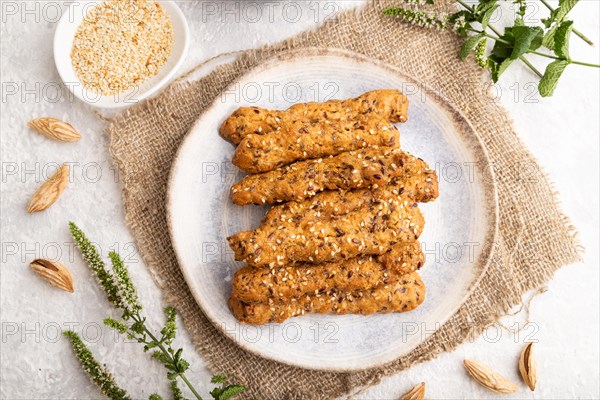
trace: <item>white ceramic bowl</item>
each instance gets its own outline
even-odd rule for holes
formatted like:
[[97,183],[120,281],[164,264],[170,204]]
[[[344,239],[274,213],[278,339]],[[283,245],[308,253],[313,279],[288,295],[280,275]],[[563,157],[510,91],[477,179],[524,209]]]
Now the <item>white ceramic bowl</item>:
[[160,69],[157,75],[153,76],[137,87],[131,90],[108,96],[98,94],[86,89],[78,78],[73,67],[70,56],[76,31],[88,11],[101,2],[96,0],[90,1],[74,2],[69,5],[69,9],[65,11],[56,28],[54,39],[54,57],[56,66],[61,78],[69,90],[79,99],[95,107],[104,108],[116,108],[127,107],[156,93],[170,81],[182,64],[186,56],[189,42],[189,29],[184,15],[174,1],[159,1],[169,16],[173,27],[174,41],[171,55],[165,64]]

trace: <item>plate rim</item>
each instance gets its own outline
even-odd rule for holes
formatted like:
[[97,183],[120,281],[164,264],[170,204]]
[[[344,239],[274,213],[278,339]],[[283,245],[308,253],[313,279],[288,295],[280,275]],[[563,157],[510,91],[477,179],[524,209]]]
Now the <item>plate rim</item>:
[[[174,238],[175,232],[172,213],[174,198],[174,186],[175,176],[179,170],[183,150],[191,137],[191,133],[197,130],[204,115],[221,105],[218,95],[207,108],[200,114],[182,140],[171,165],[167,184],[166,203],[166,215],[169,235],[178,265],[186,282],[188,289],[204,315],[217,330],[243,350],[264,359],[295,367],[317,371],[343,373],[363,371],[384,366],[392,363],[413,351],[428,340],[447,323],[450,319],[464,304],[479,285],[487,270],[495,250],[494,244],[499,234],[499,207],[496,175],[492,167],[485,169],[490,179],[483,179],[483,195],[487,200],[488,215],[490,219],[485,236],[487,241],[483,247],[480,258],[476,263],[483,264],[477,267],[480,272],[458,304],[434,332],[403,353],[397,354],[393,360],[386,360],[355,368],[347,368],[311,366],[263,354],[228,334],[219,321],[215,321],[205,310],[202,298],[192,288],[194,279],[188,269],[183,267],[183,262],[178,245]],[[470,122],[446,97],[435,91],[429,86],[407,74],[396,67],[380,60],[372,58],[362,54],[338,48],[328,48],[309,47],[305,48],[289,50],[270,57],[241,75],[229,84],[222,92],[232,88],[238,83],[259,72],[266,70],[280,62],[288,61],[294,58],[328,56],[346,57],[362,63],[368,63],[387,70],[391,73],[412,83],[418,84],[429,94],[434,94],[439,99],[436,103],[442,106],[444,110],[450,113],[455,123],[462,123],[471,131],[472,135],[461,135],[481,150],[481,155],[488,166],[492,164],[489,154],[482,139]]]

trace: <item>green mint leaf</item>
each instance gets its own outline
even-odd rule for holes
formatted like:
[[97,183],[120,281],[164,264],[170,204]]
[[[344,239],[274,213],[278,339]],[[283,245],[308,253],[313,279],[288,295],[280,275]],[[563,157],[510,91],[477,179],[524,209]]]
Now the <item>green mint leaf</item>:
[[175,372],[168,372],[167,375],[168,380],[172,381],[176,379],[179,375],[179,373]]
[[182,373],[186,371],[189,367],[189,363],[184,359],[180,359],[177,363],[177,370]]
[[225,383],[227,378],[225,375],[221,374],[216,374],[218,375],[214,375],[211,380],[211,383],[216,384],[221,383]]
[[514,60],[508,58],[501,61],[500,62],[490,59],[492,61],[491,66],[492,78],[494,83],[497,83],[500,77],[506,70]]
[[558,60],[549,64],[546,69],[544,74],[539,83],[538,88],[540,93],[542,97],[548,97],[552,96],[557,86],[559,79],[563,73],[569,62],[564,60]]
[[213,399],[218,400],[223,391],[223,389],[218,387],[215,387],[209,394],[211,395]]
[[179,375],[179,371],[176,366],[171,363],[167,363],[164,365],[167,370],[172,371],[176,376]]
[[226,387],[222,390],[222,391],[218,398],[220,400],[229,400],[235,396],[236,396],[245,391],[245,387],[240,385],[230,385]]
[[136,322],[135,322],[131,325],[131,329],[132,331],[141,335],[145,334],[144,333],[144,328],[145,318],[144,320]]
[[573,29],[573,21],[565,21],[560,24],[556,32],[554,39],[554,51],[558,56],[562,58],[569,59],[569,45],[570,35]]
[[512,32],[512,28],[506,28],[504,33],[501,37],[502,41],[495,41],[494,45],[491,52],[491,56],[499,63],[512,55],[515,39]]
[[481,17],[480,22],[482,26],[482,30],[484,31],[488,28],[489,22],[494,13],[498,7],[498,6],[499,5],[494,3],[493,5],[483,12]]
[[580,0],[559,0],[559,7],[555,10],[554,17],[555,21],[558,23],[562,22],[568,14],[578,2]]
[[469,37],[465,42],[461,48],[460,51],[459,55],[462,60],[465,60],[468,56],[474,49],[479,42],[484,38],[485,34],[483,33],[479,33],[479,34]]
[[180,347],[175,353],[173,357],[175,360],[179,360],[183,351],[182,347],[181,349]]
[[542,42],[543,46],[549,49],[553,50],[555,45],[555,36],[559,26],[558,24],[553,26],[545,34]]
[[163,400],[161,396],[155,393],[150,395],[148,400]]
[[514,47],[512,52],[510,58],[514,60],[528,52],[536,50],[541,46],[544,32],[541,27],[515,26],[511,29],[514,36]]
[[546,19],[542,19],[543,23],[546,28],[550,28],[545,35],[543,41],[543,46],[554,51],[555,47],[555,36],[561,24],[573,7],[577,4],[578,0],[559,0],[559,7],[553,11],[551,13],[550,17]]

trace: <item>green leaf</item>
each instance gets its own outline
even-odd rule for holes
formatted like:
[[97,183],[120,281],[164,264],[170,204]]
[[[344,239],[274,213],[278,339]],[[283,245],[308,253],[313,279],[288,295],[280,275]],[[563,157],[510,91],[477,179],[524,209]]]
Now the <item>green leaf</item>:
[[556,22],[560,23],[564,20],[567,15],[573,8],[578,2],[580,0],[559,0],[559,7],[555,10],[554,15],[553,15]]
[[227,378],[225,375],[221,374],[216,374],[218,375],[214,375],[211,379],[211,383],[215,384],[218,383],[225,383]]
[[489,21],[493,15],[496,10],[499,6],[495,0],[482,0],[475,9],[475,20],[481,23],[483,32],[488,27]]
[[218,400],[229,400],[235,396],[236,396],[245,391],[245,387],[240,385],[229,385],[223,389],[218,398]]
[[498,82],[498,81],[500,77],[506,70],[511,64],[514,60],[508,58],[500,62],[498,62],[490,58],[491,63],[490,68],[491,66],[492,78],[494,83]]
[[177,371],[179,371],[181,373],[185,372],[189,367],[189,363],[184,359],[180,358],[181,359],[177,360],[176,365]]
[[553,23],[553,19],[551,18],[542,18],[541,21],[546,29],[550,28]]
[[488,28],[489,22],[494,13],[498,7],[498,5],[494,3],[493,7],[491,7],[483,13],[480,21],[482,26],[482,30],[484,31]]
[[549,18],[542,20],[546,28],[550,28],[544,37],[543,41],[543,45],[547,48],[554,50],[555,48],[555,36],[561,24],[575,5],[577,4],[578,0],[559,0],[559,7],[552,12]]
[[573,29],[573,21],[566,21],[561,23],[556,32],[554,40],[554,45],[553,47],[555,54],[562,58],[569,59],[569,43],[570,35]]
[[149,396],[149,400],[163,400],[161,396],[155,393]]
[[555,36],[558,29],[559,25],[555,25],[547,31],[544,37],[542,42],[543,46],[549,49],[553,50],[555,45]]
[[529,51],[534,51],[540,47],[542,43],[544,31],[539,27],[519,26],[515,26],[511,29],[514,36],[514,47],[510,57],[513,61]]
[[171,381],[176,379],[180,374],[176,372],[168,372],[167,375],[168,380],[170,380]]
[[494,45],[490,54],[497,59],[495,60],[499,63],[505,59],[510,57],[512,53],[515,39],[512,32],[512,28],[506,28],[504,33],[501,37],[502,41],[495,41]]
[[542,97],[548,97],[552,96],[557,86],[559,79],[563,73],[569,62],[564,60],[558,60],[549,64],[546,69],[544,74],[539,83],[538,88],[540,93]]
[[218,400],[223,391],[223,389],[219,387],[215,387],[212,391],[209,392],[213,399]]
[[521,18],[525,16],[527,9],[527,0],[513,0],[513,2],[514,4],[519,6],[517,13]]
[[459,54],[461,59],[465,60],[468,56],[474,49],[479,42],[484,38],[485,34],[484,33],[480,33],[478,34],[470,37],[466,40],[461,49]]

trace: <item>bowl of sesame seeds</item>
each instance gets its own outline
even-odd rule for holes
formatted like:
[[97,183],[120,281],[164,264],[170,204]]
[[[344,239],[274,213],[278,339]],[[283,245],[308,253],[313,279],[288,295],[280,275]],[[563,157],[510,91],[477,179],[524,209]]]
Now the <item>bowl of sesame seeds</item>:
[[59,75],[69,90],[79,99],[93,106],[101,108],[120,108],[129,106],[153,95],[170,82],[185,59],[189,42],[189,31],[185,17],[174,1],[138,0],[107,0],[99,1],[72,2],[58,23],[54,38],[54,58]]

